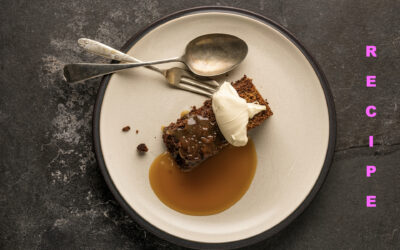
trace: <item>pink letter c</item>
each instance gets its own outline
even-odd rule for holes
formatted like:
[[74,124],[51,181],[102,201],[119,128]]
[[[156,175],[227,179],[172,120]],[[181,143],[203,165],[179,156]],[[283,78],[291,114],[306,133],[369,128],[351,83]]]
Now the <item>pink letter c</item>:
[[372,105],[371,105],[367,107],[366,110],[366,115],[369,117],[374,117],[376,116],[376,112],[373,112],[371,114],[371,110],[375,110],[374,111],[376,110],[376,107]]

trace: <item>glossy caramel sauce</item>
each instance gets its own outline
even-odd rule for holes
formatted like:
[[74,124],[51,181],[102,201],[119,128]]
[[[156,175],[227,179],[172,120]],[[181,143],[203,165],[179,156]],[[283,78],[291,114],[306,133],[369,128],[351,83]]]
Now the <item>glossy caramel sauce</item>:
[[237,202],[247,191],[251,183],[255,173],[257,162],[256,150],[251,139],[245,147],[234,147],[229,145],[216,155],[208,159],[188,173],[180,170],[171,156],[166,152],[157,157],[153,162],[150,168],[149,173],[150,183],[153,190],[160,200],[169,207],[179,212],[190,215],[208,215],[215,214],[227,209]]
[[206,117],[194,114],[190,115],[187,115],[184,126],[175,130],[169,130],[164,133],[168,134],[172,134],[175,138],[179,138],[179,151],[175,152],[179,157],[173,157],[178,161],[185,161],[185,163],[189,168],[184,170],[189,170],[198,165],[199,161],[206,159],[216,154],[224,147],[228,144],[220,132],[216,122],[212,122]]

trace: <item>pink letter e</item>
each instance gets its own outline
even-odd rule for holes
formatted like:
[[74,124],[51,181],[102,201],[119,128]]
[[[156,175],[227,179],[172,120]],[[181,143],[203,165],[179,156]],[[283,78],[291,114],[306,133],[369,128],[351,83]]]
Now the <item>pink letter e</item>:
[[369,76],[369,74],[366,78],[366,83],[367,81],[366,86],[369,87],[376,87],[376,84],[373,82],[376,82],[376,76]]
[[366,199],[366,206],[369,207],[376,207],[376,196],[367,196]]

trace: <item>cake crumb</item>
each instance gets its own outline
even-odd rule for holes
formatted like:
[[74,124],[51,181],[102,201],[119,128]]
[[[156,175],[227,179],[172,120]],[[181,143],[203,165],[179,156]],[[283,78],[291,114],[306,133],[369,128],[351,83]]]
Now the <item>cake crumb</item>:
[[185,110],[181,112],[180,116],[181,118],[188,114],[189,112],[189,110]]
[[123,133],[124,132],[128,132],[130,130],[130,126],[126,126],[122,128]]
[[137,151],[140,153],[144,153],[148,151],[148,150],[147,146],[143,143],[139,144],[137,147]]
[[140,133],[139,132],[139,130],[136,130],[136,134]]

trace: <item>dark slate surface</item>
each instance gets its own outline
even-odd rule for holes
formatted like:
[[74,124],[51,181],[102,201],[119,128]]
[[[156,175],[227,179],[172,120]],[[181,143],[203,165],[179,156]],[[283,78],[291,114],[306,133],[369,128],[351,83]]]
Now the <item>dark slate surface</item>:
[[[335,158],[325,184],[308,209],[288,227],[273,237],[252,247],[257,249],[398,249],[400,245],[400,114],[400,81],[399,77],[400,29],[400,1],[327,1],[134,1],[1,1],[0,16],[1,37],[0,42],[0,184],[0,249],[76,249],[81,248],[104,249],[174,249],[178,247],[154,236],[136,223],[122,210],[109,191],[98,169],[93,151],[91,132],[92,111],[99,82],[94,80],[81,84],[65,84],[61,79],[60,69],[64,63],[99,59],[80,52],[75,41],[82,36],[96,39],[116,47],[121,47],[130,36],[149,23],[174,11],[201,5],[229,5],[254,11],[271,18],[286,27],[298,37],[315,57],[325,72],[330,84],[337,108],[338,134]],[[366,44],[377,44],[379,57],[375,59],[364,58]],[[378,198],[378,208],[365,208],[366,194],[375,194]],[[377,74],[378,88],[365,88],[366,74]],[[366,118],[364,108],[371,103],[378,107],[377,118]],[[365,164],[376,164],[378,171],[372,179],[365,178]],[[367,146],[369,134],[375,134],[377,146],[371,149]]]

